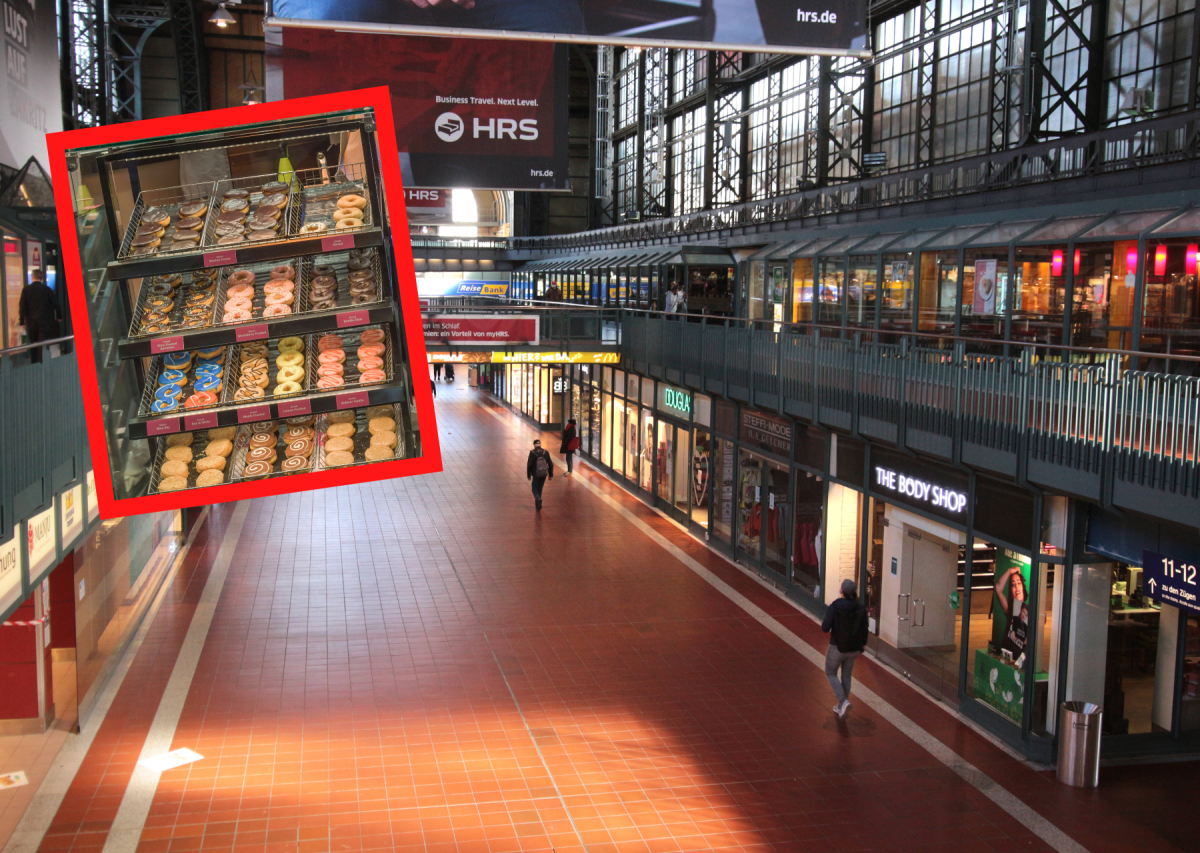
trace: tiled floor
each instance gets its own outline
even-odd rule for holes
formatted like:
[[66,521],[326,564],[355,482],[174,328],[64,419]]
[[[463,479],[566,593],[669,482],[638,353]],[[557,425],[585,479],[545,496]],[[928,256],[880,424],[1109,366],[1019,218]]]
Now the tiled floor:
[[[822,649],[825,640],[813,622],[588,469],[547,484],[545,511],[535,514],[523,470],[533,432],[506,413],[499,420],[477,403],[478,391],[441,386],[437,405],[446,469],[444,474],[256,501],[250,509],[173,742],[205,757],[161,776],[137,850],[147,853],[231,850],[279,853],[373,850],[424,851],[881,851],[953,853],[1052,849],[1001,808],[877,714],[859,705],[839,724],[824,674],[583,486],[584,477],[808,643]],[[226,505],[202,529],[41,849],[100,851],[234,508]],[[1064,789],[1001,752],[877,665],[864,660],[854,673],[871,689],[1093,851],[1183,849],[1126,820],[1101,794]]]

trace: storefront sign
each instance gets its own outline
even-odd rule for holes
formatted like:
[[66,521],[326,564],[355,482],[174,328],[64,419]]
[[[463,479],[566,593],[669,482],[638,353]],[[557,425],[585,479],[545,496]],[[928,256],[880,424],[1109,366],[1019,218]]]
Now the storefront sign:
[[20,546],[21,542],[19,526],[14,526],[12,538],[6,543],[0,546],[0,612],[4,611],[20,599],[21,589],[20,562]]
[[405,200],[406,208],[437,209],[444,209],[450,207],[451,191],[443,189],[419,189],[405,188]]
[[682,389],[659,383],[657,402],[659,410],[668,414],[680,417],[686,420],[690,418],[692,407],[692,393]]
[[68,550],[72,545],[76,537],[83,531],[83,485],[77,485],[60,494],[60,513],[61,545],[64,550]]
[[742,410],[740,436],[741,443],[751,445],[771,453],[787,456],[791,451],[792,427],[790,422],[785,420],[757,412]]
[[1164,555],[1149,551],[1143,551],[1142,590],[1156,601],[1172,605],[1196,614],[1200,614],[1200,560],[1181,555]]
[[907,498],[910,503],[923,504],[957,515],[965,513],[968,499],[966,493],[946,488],[881,466],[875,466],[875,486],[882,491],[895,493]]
[[55,509],[53,506],[45,511],[29,519],[26,523],[26,532],[28,560],[28,579],[31,586],[41,573],[52,566],[56,552],[56,534]]
[[442,296],[493,296],[502,297],[507,295],[509,282],[503,281],[461,280],[450,285],[443,291]]
[[89,470],[86,474],[87,504],[88,510],[88,518],[89,522],[95,520],[98,516],[98,505],[94,470]]
[[537,345],[539,341],[539,318],[535,315],[433,315],[423,317],[425,339],[428,344],[472,345],[521,344]]

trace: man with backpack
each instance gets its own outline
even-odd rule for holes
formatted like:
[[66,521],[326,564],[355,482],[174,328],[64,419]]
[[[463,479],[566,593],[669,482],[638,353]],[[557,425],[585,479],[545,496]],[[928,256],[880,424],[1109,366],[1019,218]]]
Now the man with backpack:
[[537,510],[542,509],[542,493],[546,478],[553,478],[553,464],[549,453],[541,447],[541,440],[534,440],[534,448],[530,451],[527,462],[527,476],[532,482],[532,490]]
[[[838,703],[831,709],[840,718],[844,717],[850,706],[851,677],[855,661],[867,644],[868,628],[866,609],[858,599],[854,580],[844,579],[841,585],[842,597],[829,606],[822,624],[822,631],[831,635],[825,661],[825,671]],[[840,681],[837,674],[840,668]]]

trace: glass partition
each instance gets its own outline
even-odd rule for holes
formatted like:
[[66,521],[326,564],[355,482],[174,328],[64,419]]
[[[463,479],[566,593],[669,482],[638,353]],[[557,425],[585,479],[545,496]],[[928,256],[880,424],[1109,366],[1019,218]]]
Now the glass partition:
[[[1200,302],[1197,284],[1197,259],[1200,252],[1200,240],[1189,241],[1185,239],[1156,241],[1147,245],[1147,252],[1141,340],[1141,349],[1158,352],[1200,356]],[[1170,365],[1170,372],[1192,371],[1195,365]]]
[[880,315],[880,328],[911,331],[913,324],[914,273],[912,253],[891,253],[883,255],[882,301]]
[[819,258],[820,280],[817,308],[817,322],[822,324],[839,325],[843,322],[842,300],[845,272],[845,256],[838,255]]
[[809,258],[798,258],[793,261],[792,288],[792,322],[811,322],[813,318],[813,298],[814,294],[813,259]]
[[1023,342],[1057,345],[1063,344],[1063,325],[1066,300],[1065,245],[1053,246],[1018,247],[1016,251],[1015,303],[1012,313],[1012,339]]
[[1132,337],[1137,246],[1137,241],[1122,241],[1115,243],[1084,244],[1076,247],[1072,259],[1074,277],[1071,320],[1073,345],[1078,346],[1114,349],[1131,349],[1133,344]]
[[[958,250],[949,250],[938,252],[921,252],[921,272],[918,329],[925,332],[953,334],[958,297]],[[927,339],[922,345],[930,345]]]
[[876,309],[878,256],[874,255],[851,256],[849,263],[849,279],[847,287],[847,321],[849,325],[870,328],[874,327]]

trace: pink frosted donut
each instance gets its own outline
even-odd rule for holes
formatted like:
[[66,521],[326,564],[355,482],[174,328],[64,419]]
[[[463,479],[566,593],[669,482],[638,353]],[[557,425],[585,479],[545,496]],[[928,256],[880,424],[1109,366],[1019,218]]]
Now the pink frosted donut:
[[267,283],[264,287],[264,291],[268,294],[277,293],[292,293],[294,290],[294,282],[287,280],[275,280]]
[[318,344],[319,351],[325,351],[331,349],[340,349],[343,345],[343,339],[337,335],[325,335],[319,339]]
[[289,265],[280,265],[275,267],[270,271],[269,276],[271,280],[284,279],[292,280],[295,276],[295,271],[293,267]]
[[319,354],[318,359],[321,364],[342,364],[345,360],[345,354],[343,350],[339,349],[329,349]]
[[328,389],[344,386],[344,380],[339,376],[322,376],[317,383],[317,387],[321,389]]
[[252,297],[243,295],[236,296],[230,296],[225,303],[227,308],[236,306],[249,309],[253,303]]
[[289,315],[292,313],[292,309],[288,305],[282,304],[277,304],[273,305],[268,305],[263,312],[263,317],[276,317]]
[[357,364],[359,372],[382,368],[384,362],[381,358],[374,356],[369,356],[360,359]]
[[327,363],[321,365],[318,369],[318,375],[323,377],[328,376],[335,376],[339,377],[343,375],[344,369],[341,364],[333,363]]
[[272,293],[267,295],[265,300],[268,307],[276,305],[291,305],[294,301],[294,296],[287,291],[282,293]]
[[249,310],[238,310],[228,311],[224,314],[222,322],[225,323],[242,322],[251,319],[252,315]]
[[362,358],[374,356],[380,356],[384,351],[384,345],[376,343],[360,346],[357,351],[358,358]]
[[384,339],[384,333],[382,329],[369,329],[364,331],[360,335],[360,340],[362,344],[376,344],[381,343]]
[[228,288],[226,292],[228,297],[238,297],[243,296],[252,299],[254,295],[255,291],[253,286],[246,284],[235,284]]
[[384,371],[379,369],[374,369],[363,372],[360,377],[360,383],[365,384],[385,381],[386,375]]
[[237,285],[242,284],[249,285],[253,285],[256,280],[256,276],[252,271],[244,269],[238,269],[229,275],[227,281],[232,285]]

